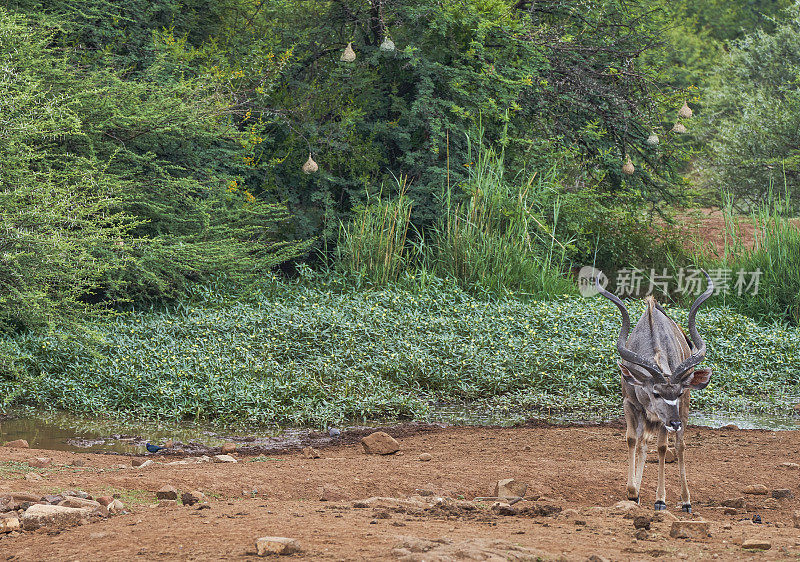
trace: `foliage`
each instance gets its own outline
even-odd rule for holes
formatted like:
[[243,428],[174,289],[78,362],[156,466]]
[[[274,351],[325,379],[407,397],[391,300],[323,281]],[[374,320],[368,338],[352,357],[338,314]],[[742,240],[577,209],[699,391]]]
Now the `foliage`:
[[[489,300],[472,297],[451,283],[433,280],[424,287],[390,285],[378,291],[354,290],[346,279],[316,277],[289,283],[273,279],[240,295],[211,286],[197,290],[194,301],[165,311],[139,312],[98,323],[92,344],[82,344],[42,334],[22,334],[1,341],[16,349],[21,375],[17,381],[0,379],[0,394],[19,388],[18,402],[85,413],[168,419],[195,418],[244,423],[325,425],[340,422],[434,415],[436,403],[474,403],[490,408],[493,403],[519,402],[528,415],[540,415],[543,410],[607,413],[620,407],[616,336],[620,323],[618,310],[602,298],[566,297],[550,301],[523,302],[513,296]],[[710,387],[693,395],[694,407],[775,412],[798,389],[800,332],[792,328],[759,325],[725,307],[702,309],[697,324],[710,349],[707,362],[715,371]],[[670,311],[685,326],[686,309]],[[641,302],[630,305],[634,316],[641,312]],[[764,357],[769,357],[770,369],[764,369]],[[99,353],[87,353],[87,345]]]
[[800,228],[797,219],[790,219],[790,206],[787,198],[769,192],[768,199],[752,212],[755,238],[754,247],[744,247],[739,234],[740,224],[729,197],[725,210],[726,228],[726,246],[724,256],[713,266],[729,269],[733,271],[759,272],[756,294],[733,294],[722,295],[723,300],[736,310],[760,320],[782,322],[796,326],[800,325]]
[[800,93],[795,86],[800,69],[800,6],[789,11],[789,18],[778,26],[773,34],[758,30],[737,42],[717,75],[707,96],[704,120],[715,187],[729,190],[737,209],[748,211],[765,197],[773,184],[780,184],[784,178],[792,201],[796,200],[800,175],[800,155],[797,148],[800,142]]

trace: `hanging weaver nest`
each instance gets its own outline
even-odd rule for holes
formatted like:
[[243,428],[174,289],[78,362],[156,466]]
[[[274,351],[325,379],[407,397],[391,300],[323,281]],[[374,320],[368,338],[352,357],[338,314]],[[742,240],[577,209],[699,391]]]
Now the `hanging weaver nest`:
[[319,167],[317,163],[313,159],[310,152],[308,159],[302,167],[303,172],[306,174],[311,174],[317,172]]
[[356,53],[352,47],[352,42],[349,42],[342,54],[340,58],[341,61],[350,63],[355,61],[356,57]]
[[635,172],[635,168],[629,156],[629,155],[626,154],[625,159],[626,157],[626,160],[622,167],[622,172],[627,175],[631,175]]
[[686,102],[684,100],[684,102],[681,108],[679,109],[678,114],[680,118],[682,118],[687,119],[692,117],[693,113],[693,112]]
[[646,141],[646,143],[650,146],[656,146],[660,143],[659,138],[653,131],[648,137]]
[[686,133],[687,131],[686,127],[681,123],[677,121],[671,130],[676,133]]
[[390,39],[388,34],[384,39],[380,46],[380,50],[386,52],[391,52],[395,51],[395,46],[394,42]]

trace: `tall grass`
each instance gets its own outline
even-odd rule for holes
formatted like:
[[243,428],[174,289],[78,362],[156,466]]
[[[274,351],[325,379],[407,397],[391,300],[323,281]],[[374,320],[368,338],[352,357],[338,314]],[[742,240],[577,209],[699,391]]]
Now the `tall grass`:
[[367,205],[355,209],[353,222],[347,225],[341,223],[337,251],[337,258],[340,267],[347,271],[356,273],[378,285],[384,285],[390,281],[396,281],[401,274],[410,267],[411,248],[407,243],[407,236],[411,223],[412,203],[406,192],[408,187],[407,178],[402,177],[396,181],[398,190],[396,197],[384,197],[382,193],[375,199],[368,198]]
[[568,270],[567,245],[559,241],[555,235],[560,209],[560,199],[556,197],[553,204],[553,225],[546,225],[543,218],[538,217],[537,203],[542,200],[544,190],[551,189],[554,183],[552,175],[534,175],[523,187],[516,186],[506,181],[503,153],[479,144],[465,189],[466,198],[460,197],[449,188],[445,190],[442,199],[442,217],[432,232],[434,244],[429,256],[436,275],[457,280],[463,288],[476,287],[496,293],[508,290],[539,296],[552,296],[575,292],[574,286],[565,275]]
[[778,321],[800,326],[800,229],[796,220],[791,220],[791,208],[788,196],[781,196],[770,190],[768,198],[752,212],[751,219],[755,227],[755,241],[753,247],[746,247],[739,232],[739,224],[729,197],[727,197],[724,212],[726,227],[726,236],[724,254],[715,267],[732,270],[735,280],[737,271],[760,272],[757,290],[744,291],[740,296],[738,289],[723,296],[723,301],[745,314],[763,321]]

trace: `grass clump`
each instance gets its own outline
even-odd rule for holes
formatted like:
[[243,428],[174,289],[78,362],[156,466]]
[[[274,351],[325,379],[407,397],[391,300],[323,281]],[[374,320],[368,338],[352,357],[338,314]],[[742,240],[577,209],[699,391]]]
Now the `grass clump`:
[[[351,421],[431,418],[437,404],[465,404],[489,410],[499,408],[538,417],[544,412],[617,412],[620,401],[615,343],[620,321],[618,311],[604,300],[568,296],[552,301],[522,301],[511,296],[495,299],[479,299],[449,282],[434,280],[423,289],[390,284],[379,290],[357,290],[339,278],[328,277],[292,282],[271,279],[237,299],[208,290],[197,295],[194,303],[162,311],[138,312],[97,324],[92,342],[32,333],[4,339],[3,344],[17,349],[17,376],[0,378],[0,395],[13,396],[16,403],[51,407],[80,413],[177,420],[191,418],[221,422],[318,426]],[[797,392],[800,379],[800,330],[777,325],[764,327],[726,307],[703,309],[697,321],[710,349],[707,362],[715,371],[711,386],[693,396],[693,403],[702,408],[776,413]],[[685,324],[685,310],[677,309],[674,315]],[[639,313],[640,304],[632,304],[632,316]]]

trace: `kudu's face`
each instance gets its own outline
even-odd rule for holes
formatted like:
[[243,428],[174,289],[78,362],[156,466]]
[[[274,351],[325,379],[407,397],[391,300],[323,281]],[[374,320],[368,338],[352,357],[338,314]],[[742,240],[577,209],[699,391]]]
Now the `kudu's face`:
[[623,379],[634,387],[638,401],[644,406],[649,420],[662,423],[668,432],[680,431],[682,427],[680,412],[680,400],[684,392],[688,389],[700,390],[710,383],[711,369],[696,369],[686,375],[682,382],[671,382],[659,383],[641,373],[637,378],[630,374],[630,368],[620,364]]

